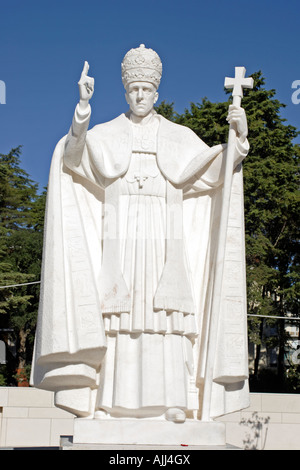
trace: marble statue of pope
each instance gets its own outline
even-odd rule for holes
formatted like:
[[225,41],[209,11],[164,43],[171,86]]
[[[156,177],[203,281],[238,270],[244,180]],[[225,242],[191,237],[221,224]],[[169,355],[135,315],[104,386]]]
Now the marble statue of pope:
[[[89,130],[91,111],[89,102],[94,92],[94,79],[88,76],[89,65],[85,63],[79,83],[80,100],[76,107],[70,132],[58,142],[53,156],[48,187],[41,294],[31,381],[34,386],[55,392],[55,405],[78,416],[101,419],[126,418],[159,419],[182,423],[187,419],[200,420],[203,407],[209,340],[210,317],[215,269],[215,257],[222,197],[227,144],[209,147],[190,129],[169,121],[154,111],[163,66],[156,52],[143,45],[126,53],[122,65],[122,76],[129,112]],[[249,151],[246,116],[242,107],[230,106],[227,120],[236,127],[237,134],[225,256],[220,319],[215,333],[217,339],[209,407],[211,418],[247,407],[249,402],[248,379],[242,172],[241,163]]]

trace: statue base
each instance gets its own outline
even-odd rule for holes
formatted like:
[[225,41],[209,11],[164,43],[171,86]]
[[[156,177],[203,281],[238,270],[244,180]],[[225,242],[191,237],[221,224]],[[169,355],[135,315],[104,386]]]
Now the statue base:
[[176,423],[164,420],[146,419],[94,419],[76,418],[74,421],[74,428],[73,445],[109,445],[160,446],[226,446],[225,433],[225,424],[221,422],[205,422],[194,420],[187,420],[183,423]]

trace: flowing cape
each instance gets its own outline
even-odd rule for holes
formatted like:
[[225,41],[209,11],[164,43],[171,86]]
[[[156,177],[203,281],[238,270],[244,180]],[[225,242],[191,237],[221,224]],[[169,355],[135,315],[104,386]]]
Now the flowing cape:
[[[244,215],[243,196],[243,176],[240,164],[233,175],[228,226],[227,231],[221,299],[218,328],[213,334],[217,334],[216,349],[214,353],[214,370],[210,408],[211,418],[249,407],[247,317],[245,265]],[[211,322],[211,314],[212,300],[214,293],[214,279],[217,268],[215,261],[217,245],[222,196],[222,186],[214,191],[195,196],[187,196],[184,201],[185,240],[192,277],[197,310],[197,315],[199,335],[196,341],[196,355],[197,371],[195,371],[196,382],[201,398],[205,386],[208,352],[211,345],[209,341],[209,333]]]
[[90,241],[99,248],[99,262],[101,262],[101,216],[103,192],[100,188],[70,172],[63,164],[63,156],[65,141],[65,136],[57,145],[52,158],[46,204],[41,284],[41,289],[31,379],[32,384],[40,388],[56,391],[72,387],[76,388],[85,386],[94,387],[96,383],[96,372],[105,354],[106,343],[97,285],[97,264],[88,246]]
[[[97,387],[97,375],[106,350],[105,334],[102,319],[99,281],[102,261],[102,209],[104,194],[98,174],[113,180],[127,171],[130,160],[132,140],[124,114],[113,121],[94,127],[88,134],[81,164],[71,170],[64,163],[66,136],[57,144],[52,161],[48,188],[40,302],[31,380],[31,384],[39,388],[56,391],[73,388]],[[215,258],[222,201],[222,184],[214,185],[205,180],[205,172],[210,163],[221,153],[227,152],[223,146],[207,147],[191,130],[161,118],[158,140],[157,159],[160,169],[168,181],[184,194],[183,207],[183,220],[188,269],[192,280],[193,290],[199,334],[195,342],[194,367],[194,379],[200,391],[200,403],[204,384],[207,353],[210,346],[208,338],[215,268]],[[241,409],[249,406],[245,267],[242,169],[240,163],[234,172],[227,235],[221,308],[217,336],[217,349],[215,353],[213,385],[211,399],[211,413],[213,417]],[[191,182],[197,172],[201,184]]]

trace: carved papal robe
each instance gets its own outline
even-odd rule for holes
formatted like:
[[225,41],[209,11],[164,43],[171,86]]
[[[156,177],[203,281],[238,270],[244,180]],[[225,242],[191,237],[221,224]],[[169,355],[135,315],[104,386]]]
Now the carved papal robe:
[[[160,417],[169,407],[184,409],[188,416],[201,417],[202,402],[208,344],[208,334],[215,267],[214,262],[222,197],[223,172],[226,144],[210,148],[189,129],[175,124],[155,114],[147,125],[133,124],[125,113],[108,123],[99,125],[88,131],[90,107],[84,116],[77,106],[69,134],[60,141],[54,153],[48,189],[41,297],[32,374],[32,385],[56,391],[56,404],[80,416],[87,416],[99,411],[112,416]],[[248,153],[248,142],[241,143],[238,139],[237,144],[227,239],[222,296],[222,308],[218,330],[211,403],[212,417],[248,406],[248,378],[245,284],[242,171],[240,163]]]

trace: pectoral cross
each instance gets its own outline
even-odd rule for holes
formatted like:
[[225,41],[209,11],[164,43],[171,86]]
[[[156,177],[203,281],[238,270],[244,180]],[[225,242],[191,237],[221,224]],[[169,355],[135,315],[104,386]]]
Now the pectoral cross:
[[143,188],[144,183],[147,179],[149,177],[140,175],[134,175],[135,180],[139,182],[139,188]]

